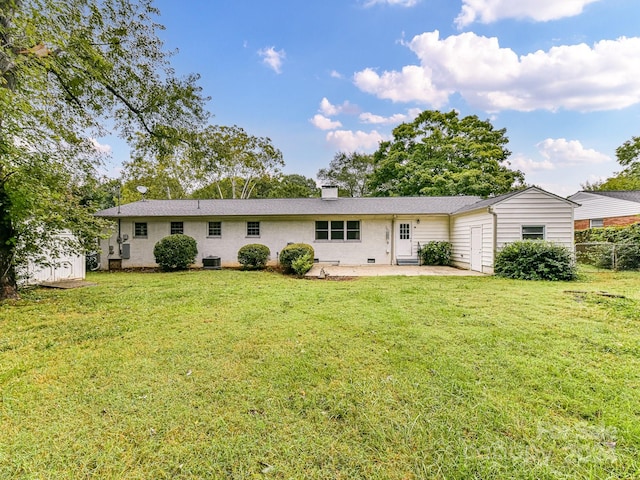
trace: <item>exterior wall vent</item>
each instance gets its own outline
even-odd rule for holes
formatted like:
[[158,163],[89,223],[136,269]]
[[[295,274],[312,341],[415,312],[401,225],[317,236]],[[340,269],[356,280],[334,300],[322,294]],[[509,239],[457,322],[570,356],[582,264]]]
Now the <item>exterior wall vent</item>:
[[338,198],[338,186],[327,185],[321,187],[322,194],[321,196],[322,200],[337,200]]
[[368,258],[367,261],[368,264],[374,264],[376,263],[375,258]]

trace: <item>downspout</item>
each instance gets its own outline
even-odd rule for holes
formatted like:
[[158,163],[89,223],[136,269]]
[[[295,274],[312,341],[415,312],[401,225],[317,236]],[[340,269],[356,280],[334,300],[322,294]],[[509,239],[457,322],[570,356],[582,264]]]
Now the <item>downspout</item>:
[[493,235],[492,242],[493,243],[492,250],[492,263],[491,267],[493,270],[497,253],[497,230],[498,220],[497,213],[494,211],[492,206],[489,206],[487,210],[493,217],[493,228],[492,237]]
[[392,218],[392,226],[390,234],[390,253],[391,251],[390,265],[394,265],[395,253],[395,235],[396,221],[397,215],[393,215]]

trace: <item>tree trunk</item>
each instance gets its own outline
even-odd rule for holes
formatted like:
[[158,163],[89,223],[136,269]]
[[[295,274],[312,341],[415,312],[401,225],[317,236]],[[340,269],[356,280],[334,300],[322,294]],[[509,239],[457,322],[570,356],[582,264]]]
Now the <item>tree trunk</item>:
[[0,301],[8,299],[17,299],[18,295],[14,259],[14,251],[15,231],[11,220],[10,207],[10,199],[5,189],[5,185],[4,181],[0,181]]

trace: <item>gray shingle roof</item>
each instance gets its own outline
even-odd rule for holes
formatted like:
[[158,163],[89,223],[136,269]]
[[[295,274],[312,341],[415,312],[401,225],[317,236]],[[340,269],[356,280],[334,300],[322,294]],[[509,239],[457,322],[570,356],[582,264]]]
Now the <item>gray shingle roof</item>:
[[640,203],[640,190],[633,190],[629,191],[588,191],[584,193],[596,194],[609,197]]
[[184,200],[147,200],[122,205],[97,212],[97,216],[114,218],[139,217],[256,216],[328,215],[341,215],[450,214],[462,208],[480,201],[481,197],[471,196],[453,196],[451,197],[396,197],[374,198],[340,198],[328,200],[316,198],[282,199],[266,199]]

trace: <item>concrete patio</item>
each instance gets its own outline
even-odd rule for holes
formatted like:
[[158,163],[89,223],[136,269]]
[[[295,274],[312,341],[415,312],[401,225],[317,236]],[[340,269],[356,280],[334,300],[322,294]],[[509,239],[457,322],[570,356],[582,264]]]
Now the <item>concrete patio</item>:
[[349,277],[372,276],[484,276],[486,275],[475,271],[458,269],[453,267],[441,266],[409,266],[387,265],[375,265],[355,266],[324,264],[320,263],[314,265],[310,271],[304,276],[308,277],[321,278],[323,269],[325,277]]

